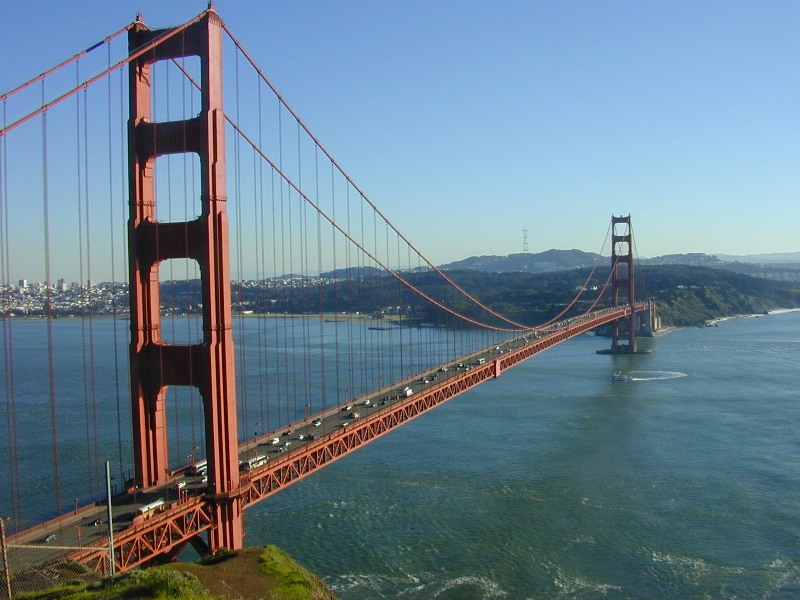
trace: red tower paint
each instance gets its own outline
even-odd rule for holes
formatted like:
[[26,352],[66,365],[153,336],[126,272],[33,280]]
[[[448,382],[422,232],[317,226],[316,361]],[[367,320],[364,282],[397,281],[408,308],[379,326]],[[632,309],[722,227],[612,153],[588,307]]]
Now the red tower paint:
[[[131,332],[130,358],[135,476],[136,485],[147,487],[165,482],[169,468],[165,400],[167,385],[196,386],[203,400],[211,504],[214,523],[209,538],[210,550],[243,547],[242,502],[235,492],[239,485],[235,379],[231,311],[231,295],[225,179],[225,123],[222,107],[222,22],[212,9],[167,39],[156,44],[159,37],[176,29],[151,30],[138,20],[129,33],[130,53],[152,42],[153,48],[130,63],[129,178],[130,205],[129,228]],[[197,261],[201,274],[203,310],[203,342],[195,345],[166,344],[162,341],[158,270],[163,260],[188,257]],[[199,55],[201,64],[201,106],[199,116],[181,121],[152,123],[151,107],[151,66],[155,61]],[[159,223],[156,217],[154,163],[157,156],[193,152],[200,156],[200,218],[186,222]]]
[[[631,310],[627,322],[627,332],[623,332],[621,319],[614,322],[611,352],[637,352],[636,335],[636,326],[634,284],[634,265],[632,243],[631,216],[621,217],[612,217],[612,284],[613,306],[619,306],[623,304],[630,304]],[[620,338],[626,336],[628,341],[627,345],[620,343]],[[622,226],[619,232],[617,226]]]

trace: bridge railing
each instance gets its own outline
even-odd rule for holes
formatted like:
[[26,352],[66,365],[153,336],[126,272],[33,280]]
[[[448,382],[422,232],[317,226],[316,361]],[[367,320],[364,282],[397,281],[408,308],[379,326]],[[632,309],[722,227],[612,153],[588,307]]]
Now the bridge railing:
[[[649,308],[649,304],[604,309],[554,324],[544,329],[529,331],[495,345],[489,345],[442,365],[433,365],[427,370],[352,399],[319,413],[335,424],[330,415],[339,415],[349,406],[369,400],[373,407],[363,417],[351,420],[346,427],[330,427],[319,438],[300,444],[252,471],[242,473],[240,486],[227,495],[241,498],[244,508],[253,505],[450,399],[485,381],[498,377],[507,369],[551,347],[599,326]],[[178,501],[169,503],[163,511],[148,518],[134,518],[129,526],[115,530],[115,562],[117,570],[123,571],[144,564],[154,557],[177,552],[190,540],[213,526],[212,508],[217,499],[203,493],[196,495],[182,495]],[[64,547],[61,554],[105,574],[108,570],[108,537],[95,535],[85,541],[86,547],[74,550]],[[21,544],[63,529],[85,518],[98,505],[89,505],[8,538],[11,543]],[[240,444],[240,455],[245,455],[266,442],[267,434]],[[288,431],[309,424],[317,415],[311,415],[287,427]],[[397,389],[414,388],[410,396],[397,398]],[[138,494],[146,498],[149,490],[138,490]],[[380,404],[390,396],[396,396],[392,401]],[[184,474],[179,469],[174,475],[180,477]]]

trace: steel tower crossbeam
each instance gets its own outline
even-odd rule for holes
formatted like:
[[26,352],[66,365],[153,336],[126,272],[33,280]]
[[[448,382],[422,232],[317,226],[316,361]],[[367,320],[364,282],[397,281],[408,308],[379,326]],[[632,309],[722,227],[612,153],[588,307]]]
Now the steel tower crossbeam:
[[[135,484],[145,488],[163,483],[169,476],[165,398],[167,385],[197,386],[203,401],[213,520],[210,536],[210,549],[241,548],[243,534],[241,502],[229,493],[238,487],[238,451],[230,277],[225,180],[225,121],[222,106],[222,22],[213,10],[130,63],[129,177],[130,195],[129,237],[131,334],[130,358],[134,444]],[[159,267],[162,261],[177,258],[195,259],[199,266],[202,290],[203,342],[195,345],[168,344],[162,340],[159,292]],[[153,122],[151,100],[151,64],[157,61],[195,55],[201,59],[201,106],[199,116],[174,122]],[[196,152],[200,159],[201,212],[197,219],[187,222],[162,223],[157,220],[154,167],[157,155]],[[131,53],[171,30],[151,30],[138,20],[128,33]]]
[[[612,306],[618,306],[625,304],[633,307],[635,303],[634,282],[634,265],[631,220],[630,215],[623,217],[612,217]],[[622,320],[615,320],[613,327],[613,335],[611,347],[611,352],[637,352],[635,311],[630,311],[627,322],[627,332],[623,332],[621,325]],[[627,345],[621,344],[619,340],[627,334]],[[617,225],[623,225],[622,233],[617,232]]]

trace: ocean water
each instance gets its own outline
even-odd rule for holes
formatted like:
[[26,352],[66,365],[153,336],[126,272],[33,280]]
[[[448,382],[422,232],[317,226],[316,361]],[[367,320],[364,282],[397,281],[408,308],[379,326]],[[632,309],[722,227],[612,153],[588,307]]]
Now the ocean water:
[[[613,357],[594,354],[608,340],[585,336],[552,349],[453,400],[246,512],[246,545],[278,544],[322,578],[342,599],[647,598],[672,599],[752,598],[793,599],[800,596],[800,311],[719,322],[718,327],[679,329],[643,342],[653,348],[652,354]],[[611,382],[609,376],[618,370],[633,375],[633,382]]]
[[[800,311],[723,321],[717,327],[679,329],[640,342],[654,352],[633,356],[600,356],[594,352],[609,340],[585,335],[555,347],[456,398],[245,512],[246,546],[277,544],[322,578],[342,600],[402,599],[415,600],[542,599],[797,599],[800,592]],[[95,445],[99,456],[111,458],[117,482],[128,473],[127,323],[98,320],[89,329],[77,320],[53,322],[55,368],[62,510],[69,510],[73,496],[86,500],[86,481],[103,470],[85,447]],[[48,334],[42,321],[19,321],[4,339],[4,356],[13,356],[14,370],[5,374],[14,378],[19,469],[26,520],[53,517],[53,479],[47,358],[38,353]],[[376,355],[358,358],[368,368],[336,383],[326,401],[334,404],[336,394],[376,385],[368,377],[382,361],[401,371],[418,368],[385,351],[390,333],[404,349],[410,344],[396,332],[350,331],[351,324],[317,324],[312,328],[274,321],[276,347],[291,347],[292,327],[312,341],[310,353],[316,357],[326,340],[374,334]],[[171,463],[182,463],[194,444],[202,447],[197,398],[170,397]],[[276,421],[322,399],[305,390],[304,373],[314,373],[316,363],[299,359],[269,366],[290,373],[270,375],[286,390],[302,390],[269,416]],[[267,429],[254,350],[238,393],[249,415],[239,414],[244,438],[257,420]],[[426,358],[449,349],[461,353],[469,342],[447,331],[431,331],[423,339]],[[0,457],[5,477],[10,451],[7,414],[0,421]],[[1,485],[0,514],[11,515],[11,485]],[[89,365],[76,350],[89,342],[99,352]],[[631,382],[611,382],[612,372],[631,374]],[[246,329],[245,339],[261,335]]]

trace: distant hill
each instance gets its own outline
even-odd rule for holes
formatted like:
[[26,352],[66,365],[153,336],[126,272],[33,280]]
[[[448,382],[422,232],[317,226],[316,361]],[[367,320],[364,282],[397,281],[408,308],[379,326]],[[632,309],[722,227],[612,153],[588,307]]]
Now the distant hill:
[[[481,308],[433,271],[425,269],[404,272],[403,277],[410,283],[408,288],[392,278],[375,276],[375,269],[339,271],[336,278],[309,278],[299,287],[296,282],[283,280],[280,285],[237,285],[235,311],[259,314],[334,314],[366,315],[378,319],[400,317],[405,325],[424,324],[464,327],[471,321],[502,328],[508,325]],[[759,277],[734,272],[727,268],[674,264],[641,264],[635,269],[637,299],[655,298],[664,325],[699,325],[708,320],[737,314],[760,313],[774,309],[800,307],[800,280],[765,276],[766,266],[738,264],[758,271]],[[591,309],[609,278],[610,265],[605,257],[597,267],[565,268],[541,273],[523,272],[494,272],[475,269],[448,270],[447,277],[493,311],[520,323],[536,325],[560,315],[570,317]],[[164,283],[162,302],[166,308],[179,312],[196,310],[201,298],[199,287],[171,289]],[[360,285],[342,285],[340,277],[360,277]],[[668,260],[709,260],[701,254],[688,258],[673,257]],[[460,320],[442,309],[440,304],[467,318]],[[610,293],[607,289],[598,306],[607,304]],[[415,291],[420,290],[434,304]],[[582,295],[573,303],[581,289]]]
[[639,263],[643,265],[677,265],[698,266],[714,268],[721,268],[728,263],[714,255],[710,255],[702,253],[686,253],[684,254],[675,254],[665,255],[653,258],[640,258]]
[[384,270],[374,267],[351,267],[347,268],[342,268],[331,271],[320,273],[320,277],[325,279],[356,280],[367,278],[378,277],[385,275]]
[[795,308],[800,306],[800,287],[797,282],[775,280],[761,276],[755,277],[725,269],[680,265],[652,265],[639,268],[637,279],[641,278],[647,293],[656,300],[657,308],[665,325],[699,325],[711,319],[740,314],[756,314],[779,308]]
[[[475,271],[493,273],[547,273],[565,271],[608,264],[610,258],[575,249],[569,250],[552,249],[541,253],[523,253],[504,256],[474,256],[463,260],[441,265],[441,269],[449,271]],[[800,252],[794,253],[752,255],[744,257],[736,257],[729,255],[711,255],[703,253],[690,253],[665,255],[652,258],[638,258],[639,265],[679,265],[711,268],[739,273],[761,278],[782,281],[800,282]],[[729,260],[735,257],[742,260]]]
[[[637,298],[654,297],[664,325],[700,325],[709,320],[732,315],[760,313],[774,309],[800,307],[800,285],[787,281],[774,281],[720,269],[679,264],[675,265],[645,265],[637,270]],[[495,310],[519,322],[530,323],[542,322],[559,313],[585,282],[591,269],[585,268],[541,274],[505,273],[489,273],[473,271],[452,272],[452,278]],[[576,313],[586,310],[597,294],[596,290],[608,276],[610,268],[606,265],[597,269],[591,286],[575,308]],[[436,293],[467,315],[471,309],[466,303],[460,304],[453,291],[441,289]]]
[[768,264],[791,263],[800,264],[800,252],[788,252],[786,253],[756,254],[746,255],[733,255],[717,254],[717,258],[730,262],[736,262],[756,264]]
[[439,266],[443,270],[464,270],[500,273],[517,272],[538,273],[553,272],[594,266],[597,260],[604,261],[600,255],[575,249],[569,250],[561,250],[552,249],[539,253],[521,253],[504,256],[476,256]]
[[[800,282],[800,253],[769,254],[755,255],[744,257],[735,257],[728,255],[711,255],[699,253],[687,253],[661,256],[654,258],[638,260],[641,265],[681,265],[714,268],[766,279]],[[791,258],[795,258],[795,262],[789,262]],[[742,260],[730,260],[736,258]]]

